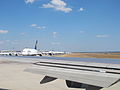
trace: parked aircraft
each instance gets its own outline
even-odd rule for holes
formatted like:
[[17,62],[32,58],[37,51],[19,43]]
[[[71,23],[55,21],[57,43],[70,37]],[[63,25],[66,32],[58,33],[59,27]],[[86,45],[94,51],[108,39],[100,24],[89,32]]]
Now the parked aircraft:
[[36,39],[35,48],[34,49],[28,48],[23,49],[23,52],[22,50],[21,55],[26,56],[42,56],[42,53],[37,50],[37,46],[38,42]]
[[19,51],[12,51],[4,50],[0,52],[0,55],[6,56],[10,55],[8,56],[16,56],[20,55],[21,52]]
[[66,54],[66,52],[58,51],[45,51],[41,52],[37,50],[37,46],[38,42],[36,39],[35,47],[33,48],[25,48],[21,51],[17,52],[18,51],[11,52],[13,51],[9,51],[5,52],[6,51],[0,52],[0,55],[4,55],[17,56],[39,56],[48,55],[46,56],[50,55],[49,56],[55,55],[59,55]]
[[5,56],[9,55],[9,52],[0,52],[0,55],[7,55]]
[[41,53],[45,55],[51,55],[49,56],[55,55],[59,55],[66,54],[66,52],[58,51],[45,51]]

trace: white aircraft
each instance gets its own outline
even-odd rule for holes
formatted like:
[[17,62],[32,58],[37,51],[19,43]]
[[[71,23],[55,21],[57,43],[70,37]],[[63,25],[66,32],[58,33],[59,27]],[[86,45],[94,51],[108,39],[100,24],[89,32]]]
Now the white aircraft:
[[21,55],[26,56],[42,56],[42,53],[37,50],[37,45],[38,41],[36,39],[35,48],[34,49],[28,48],[23,49],[23,52],[22,50]]
[[0,55],[7,56],[18,56],[20,53],[20,51],[12,51],[4,50],[0,52]]
[[9,55],[9,52],[0,52],[0,55],[7,55],[5,56]]
[[12,52],[8,51],[10,52],[6,51],[8,52],[3,51],[5,52],[0,52],[0,55],[4,55],[17,56],[36,56],[49,55],[50,56],[55,55],[59,55],[66,54],[66,52],[58,51],[47,51],[41,52],[37,50],[37,46],[38,42],[36,39],[35,48],[34,49],[30,48],[25,48],[20,52],[14,52],[16,51]]
[[45,51],[41,53],[45,55],[51,55],[49,56],[55,55],[59,55],[66,54],[66,52],[58,51]]

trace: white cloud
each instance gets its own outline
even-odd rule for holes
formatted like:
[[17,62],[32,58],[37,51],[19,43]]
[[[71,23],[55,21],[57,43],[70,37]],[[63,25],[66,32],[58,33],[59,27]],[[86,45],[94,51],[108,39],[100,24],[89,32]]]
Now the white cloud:
[[58,33],[57,32],[53,32],[53,38],[57,38],[56,37]]
[[14,45],[19,44],[19,41],[17,40],[15,40],[10,43],[12,44],[16,44]]
[[58,32],[53,32],[53,35],[56,35],[57,33]]
[[25,0],[25,3],[28,3],[26,4],[30,3],[31,3],[31,4],[35,2],[37,0]]
[[62,43],[58,42],[53,42],[50,44],[55,45],[60,45]]
[[108,35],[103,34],[99,35],[96,35],[97,38],[107,38],[111,36]]
[[8,30],[0,30],[0,34],[4,34],[8,33]]
[[36,25],[38,24],[32,24],[29,26],[34,27],[38,26]]
[[0,41],[0,44],[4,44],[4,41]]
[[80,31],[80,35],[81,34],[85,33],[85,31]]
[[43,8],[52,8],[58,11],[62,11],[66,13],[68,13],[72,11],[72,8],[65,7],[68,5],[63,1],[61,0],[51,0],[50,3],[46,4],[43,4]]
[[47,28],[44,26],[37,26],[36,28],[41,30]]
[[81,12],[85,10],[84,8],[81,8],[77,11]]
[[31,24],[30,26],[40,30],[42,30],[46,28],[45,26],[40,26],[36,24]]
[[10,40],[6,40],[6,42],[10,42]]
[[60,0],[52,0],[51,3],[55,5],[62,6],[66,6],[66,3],[64,1]]
[[19,34],[22,36],[25,36],[27,34],[23,32]]

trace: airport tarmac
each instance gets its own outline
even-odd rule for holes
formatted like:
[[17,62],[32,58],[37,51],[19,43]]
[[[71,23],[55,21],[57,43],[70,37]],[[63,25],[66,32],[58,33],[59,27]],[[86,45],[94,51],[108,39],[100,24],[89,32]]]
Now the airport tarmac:
[[[65,81],[61,79],[58,79],[52,82],[44,84],[40,84],[40,80],[44,77],[43,75],[35,74],[23,71],[27,68],[31,67],[31,63],[19,62],[14,61],[10,61],[0,58],[0,82],[1,80],[0,85],[0,90],[83,90],[85,89],[81,89],[69,88],[67,87]],[[118,82],[118,83],[108,88],[100,89],[103,90],[120,90],[120,82]]]

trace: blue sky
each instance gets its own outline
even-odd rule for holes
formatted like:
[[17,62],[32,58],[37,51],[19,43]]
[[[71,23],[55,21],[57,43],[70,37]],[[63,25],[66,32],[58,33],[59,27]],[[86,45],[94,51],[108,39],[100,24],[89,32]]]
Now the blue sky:
[[17,50],[21,50],[26,47],[34,48],[35,39],[39,41],[38,49],[42,50],[49,50],[70,51],[102,51],[120,51],[120,15],[120,0],[0,0],[0,50],[6,49],[13,50],[11,49]]

